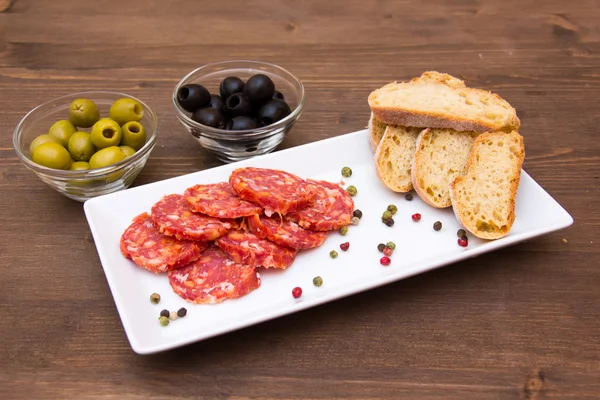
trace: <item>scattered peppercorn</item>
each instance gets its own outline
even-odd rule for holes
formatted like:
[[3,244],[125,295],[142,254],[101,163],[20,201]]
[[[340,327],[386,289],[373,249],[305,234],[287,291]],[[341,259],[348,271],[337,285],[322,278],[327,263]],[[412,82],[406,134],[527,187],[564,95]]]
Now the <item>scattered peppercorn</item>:
[[467,247],[468,245],[468,240],[463,238],[459,238],[461,239],[458,239],[458,245],[462,247]]
[[346,189],[350,196],[356,196],[357,194],[357,188],[353,185],[351,185]]
[[385,246],[383,250],[384,255],[388,257],[390,257],[392,255],[393,251],[393,249],[387,246]]
[[158,304],[160,301],[161,300],[161,296],[157,293],[154,293],[150,295],[150,300],[152,304]]
[[391,259],[387,256],[385,256],[380,259],[380,263],[385,266],[389,266],[391,262]]
[[330,251],[330,256],[333,260],[334,259],[338,257],[338,253],[334,250]]
[[388,204],[387,211],[391,212],[392,215],[396,214],[397,210],[398,210],[396,206],[392,204],[390,204],[389,206]]
[[352,174],[352,169],[346,166],[342,168],[341,172],[342,176],[346,177],[350,177]]
[[390,219],[394,216],[393,215],[389,210],[386,210],[382,215],[382,220],[385,220]]
[[169,323],[169,318],[164,316],[160,316],[159,319],[159,323],[160,321],[161,326],[167,326]]
[[172,320],[176,320],[178,317],[178,313],[175,311],[171,311],[169,315],[169,318]]
[[388,241],[385,245],[386,247],[390,247],[393,250],[395,250],[396,246],[394,242],[390,241]]
[[187,314],[187,309],[182,307],[183,308],[181,308],[177,311],[177,315],[180,317],[185,317]]
[[346,251],[348,250],[350,245],[349,242],[345,242],[341,244],[340,245],[341,250]]
[[299,298],[302,294],[302,289],[300,287],[296,287],[292,290],[292,294],[294,298]]
[[394,225],[394,221],[393,218],[388,219],[383,221],[388,227],[390,227]]
[[320,287],[323,283],[323,279],[319,276],[315,276],[317,277],[313,278],[313,284],[318,287]]
[[386,246],[385,244],[381,243],[379,243],[377,247],[378,251],[382,252]]
[[356,226],[357,225],[360,223],[360,219],[357,217],[352,217],[351,222],[351,224]]
[[347,226],[343,226],[339,229],[339,233],[342,235],[346,235],[348,231],[348,227]]
[[440,231],[442,229],[442,225],[441,221],[436,221],[433,225],[433,229],[436,231]]
[[358,209],[356,209],[355,211],[354,209],[353,216],[358,218],[361,219],[363,215],[362,211]]
[[162,311],[161,309],[160,316],[168,317],[169,315],[169,310],[165,309],[163,309]]
[[421,220],[421,215],[420,213],[416,213],[411,216],[411,217],[414,222],[417,222]]
[[413,199],[413,195],[412,193],[408,193],[405,195],[405,199],[408,201],[412,201]]
[[463,229],[459,229],[457,232],[458,239],[459,238],[465,238],[466,240],[467,236],[466,231]]

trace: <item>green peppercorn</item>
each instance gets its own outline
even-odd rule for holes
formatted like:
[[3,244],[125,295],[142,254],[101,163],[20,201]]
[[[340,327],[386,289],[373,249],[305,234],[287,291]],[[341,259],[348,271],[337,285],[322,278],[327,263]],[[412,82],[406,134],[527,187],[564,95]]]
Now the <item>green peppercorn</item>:
[[347,226],[343,226],[339,229],[339,233],[342,235],[346,235],[348,231],[348,227]]
[[177,311],[177,315],[180,317],[185,317],[187,313],[187,309],[182,307],[183,308],[181,308]]
[[330,251],[330,256],[333,260],[334,259],[338,257],[338,253],[334,250]]
[[361,220],[357,217],[352,217],[351,222],[352,225],[358,225],[360,221]]
[[346,177],[350,177],[352,174],[352,169],[346,166],[344,167],[343,167],[341,172],[342,176]]
[[394,222],[393,218],[389,218],[389,219],[384,220],[384,223],[389,227],[393,226],[395,221]]
[[169,318],[164,316],[160,316],[159,319],[159,323],[160,321],[161,326],[167,326],[169,323]]
[[433,225],[433,229],[436,231],[440,231],[442,228],[442,222],[440,221],[436,221]]
[[382,252],[386,246],[385,244],[381,243],[379,243],[377,247],[378,251]]
[[413,199],[413,195],[412,193],[408,193],[405,195],[405,199],[408,201],[412,201]]
[[161,296],[157,293],[154,293],[150,295],[150,300],[152,304],[158,304],[160,301],[161,300]]
[[459,229],[457,232],[457,234],[458,238],[462,238],[467,239],[467,235],[465,230],[463,229]]
[[169,315],[169,310],[165,309],[163,309],[162,311],[161,309],[160,316],[168,317]]
[[357,189],[354,185],[350,185],[346,190],[350,195],[351,196],[356,196],[357,194]]
[[318,277],[313,278],[313,284],[318,287],[319,287],[323,284],[323,280],[320,276],[316,276]]
[[389,206],[388,204],[387,211],[391,212],[392,215],[394,215],[397,211],[398,210],[396,206],[392,204],[390,204]]
[[363,215],[362,211],[358,209],[356,209],[355,211],[354,209],[353,216],[358,218],[361,219]]
[[396,246],[394,242],[390,241],[389,241],[384,245],[387,247],[392,248],[390,249],[395,250]]
[[171,311],[169,315],[169,319],[172,320],[176,320],[178,317],[178,313],[175,311]]
[[384,220],[384,221],[392,218],[393,216],[392,212],[388,210],[386,210],[382,215],[382,220]]

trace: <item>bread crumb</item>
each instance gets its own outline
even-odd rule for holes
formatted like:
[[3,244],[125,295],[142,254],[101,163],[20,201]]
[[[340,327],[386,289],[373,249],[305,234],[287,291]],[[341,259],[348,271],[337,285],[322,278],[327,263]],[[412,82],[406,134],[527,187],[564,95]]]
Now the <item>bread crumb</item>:
[[566,238],[564,238],[561,240],[565,243],[567,243],[568,242]]

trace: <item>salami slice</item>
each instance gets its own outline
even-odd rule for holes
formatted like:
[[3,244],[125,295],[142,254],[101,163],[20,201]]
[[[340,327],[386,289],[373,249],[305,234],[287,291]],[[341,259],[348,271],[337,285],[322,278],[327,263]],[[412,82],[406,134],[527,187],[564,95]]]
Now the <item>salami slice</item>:
[[257,236],[261,238],[266,238],[278,244],[296,249],[306,249],[318,247],[324,242],[327,236],[327,232],[317,232],[304,229],[294,222],[274,216],[270,217],[255,215],[247,218],[248,226],[251,231]]
[[232,226],[230,222],[220,220],[215,218],[192,212],[189,208],[188,204],[183,195],[177,194],[171,194],[164,197],[153,206],[151,212],[151,217],[155,225],[161,233],[183,240],[211,241],[225,234],[230,230]]
[[308,182],[314,189],[316,193],[316,199],[313,205],[287,216],[291,220],[298,223],[302,228],[319,231],[335,230],[350,224],[353,215],[354,207],[354,202],[351,196],[339,185],[331,182],[311,180],[309,178]]
[[271,169],[253,168],[240,168],[233,171],[229,180],[233,190],[240,198],[259,205],[264,208],[265,214],[270,217],[272,213],[279,213],[282,215],[302,209],[312,204],[315,198],[315,191],[308,185],[306,181],[295,175],[283,171]]
[[132,259],[134,263],[141,267],[153,272],[165,272],[183,266],[192,262],[199,258],[202,250],[206,249],[206,244],[201,242],[185,241],[178,240],[160,233],[154,226],[150,217],[146,212],[134,218],[132,224],[123,232],[120,242],[120,249],[122,254],[127,258]]
[[169,281],[174,292],[187,301],[199,304],[214,304],[229,299],[241,297],[260,287],[260,276],[254,267],[236,263],[224,252],[215,245],[212,245],[204,251],[199,259],[181,268],[169,272]]
[[185,191],[184,196],[191,210],[214,217],[231,219],[260,214],[262,213],[262,208],[245,200],[240,199],[233,191],[230,184],[226,182],[212,184],[201,184],[190,187]]
[[277,268],[284,269],[291,265],[296,255],[296,250],[283,246],[277,244],[268,240],[259,238],[251,232],[237,231],[231,231],[226,235],[216,240],[217,245],[232,257],[234,261],[256,267]]

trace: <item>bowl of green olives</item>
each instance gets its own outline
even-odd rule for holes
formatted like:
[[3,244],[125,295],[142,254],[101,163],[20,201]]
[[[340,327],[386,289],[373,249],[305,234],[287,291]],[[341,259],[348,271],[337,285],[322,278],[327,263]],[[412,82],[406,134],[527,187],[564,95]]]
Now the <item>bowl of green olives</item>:
[[54,99],[38,106],[25,115],[16,127],[13,134],[13,146],[22,163],[53,189],[70,198],[82,202],[94,197],[125,189],[131,185],[146,163],[156,143],[158,128],[157,117],[150,107],[137,98],[121,93],[102,91],[89,91],[69,95]]
[[207,150],[226,163],[238,161],[272,152],[281,142],[301,115],[305,101],[305,93],[303,84],[296,76],[279,66],[265,62],[253,61],[226,61],[202,66],[192,71],[179,81],[173,91],[172,102],[178,118],[187,131]]

